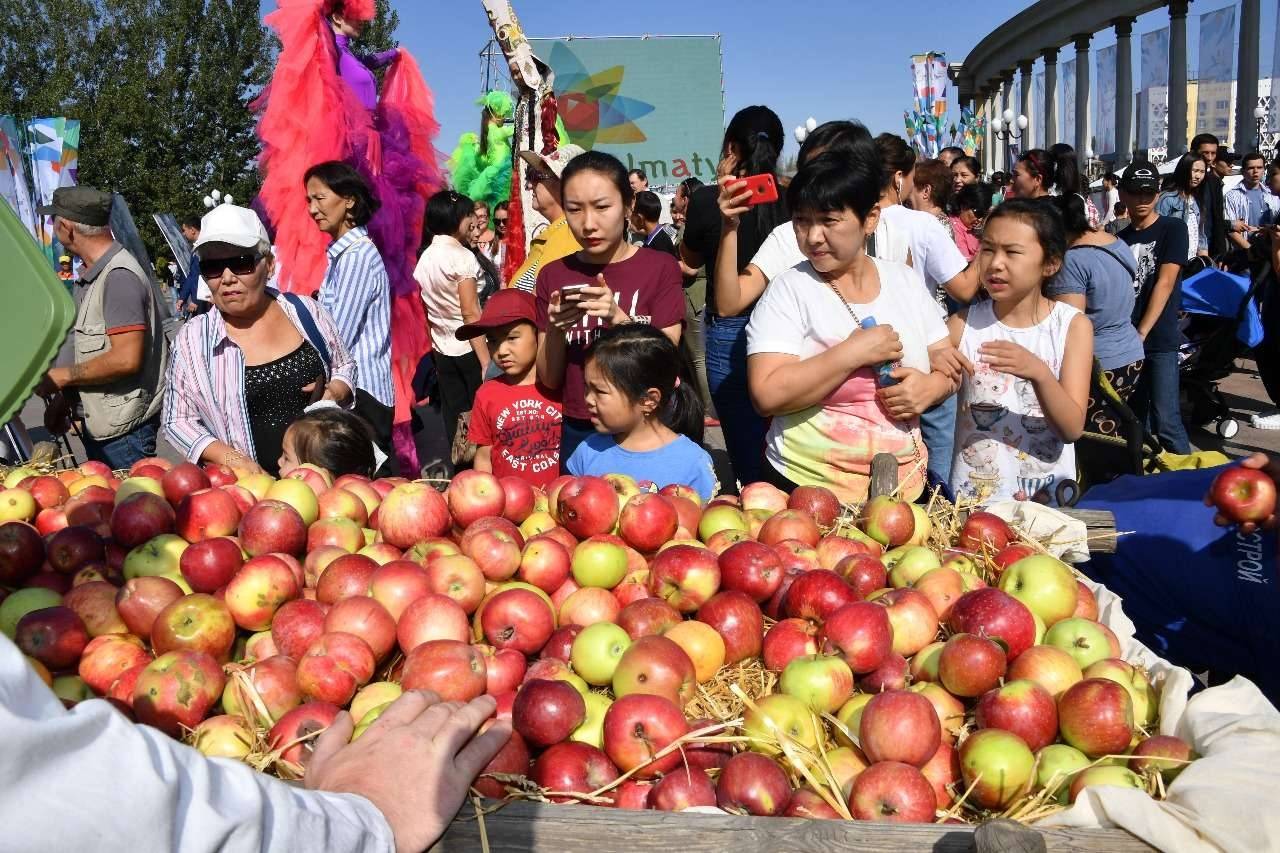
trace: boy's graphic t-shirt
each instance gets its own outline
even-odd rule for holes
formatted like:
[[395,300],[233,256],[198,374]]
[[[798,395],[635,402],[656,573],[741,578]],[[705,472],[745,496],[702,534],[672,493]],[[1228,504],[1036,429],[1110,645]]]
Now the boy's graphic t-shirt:
[[473,406],[468,437],[474,444],[491,447],[490,459],[494,475],[498,477],[510,475],[518,477],[536,487],[545,487],[559,475],[559,454],[563,411],[560,403],[539,384],[523,385],[510,385],[497,378],[483,383],[477,392]]

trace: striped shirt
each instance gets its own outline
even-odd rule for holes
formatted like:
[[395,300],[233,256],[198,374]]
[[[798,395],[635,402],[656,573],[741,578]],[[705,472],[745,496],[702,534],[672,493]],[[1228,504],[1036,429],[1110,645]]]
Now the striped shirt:
[[360,388],[386,406],[394,406],[395,395],[391,369],[390,316],[390,288],[389,279],[378,250],[364,227],[356,227],[330,245],[327,251],[328,265],[318,299],[321,305],[332,315],[342,339],[358,364]]
[[[190,461],[199,462],[203,451],[215,441],[220,441],[252,458],[256,458],[244,391],[245,366],[243,352],[228,336],[222,314],[215,308],[206,314],[193,318],[184,325],[174,339],[164,404],[162,427],[163,437]],[[329,380],[338,379],[354,390],[357,386],[357,364],[347,350],[329,313],[307,297],[298,297],[308,308],[331,357]],[[266,293],[275,299],[304,340],[310,340],[293,304],[269,288]]]

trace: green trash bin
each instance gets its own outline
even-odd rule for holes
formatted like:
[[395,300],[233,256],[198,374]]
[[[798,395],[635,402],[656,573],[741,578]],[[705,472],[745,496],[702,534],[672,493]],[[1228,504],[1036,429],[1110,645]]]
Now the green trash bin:
[[74,302],[31,235],[7,203],[0,203],[0,307],[0,404],[0,425],[6,424],[18,415],[56,356],[75,319]]

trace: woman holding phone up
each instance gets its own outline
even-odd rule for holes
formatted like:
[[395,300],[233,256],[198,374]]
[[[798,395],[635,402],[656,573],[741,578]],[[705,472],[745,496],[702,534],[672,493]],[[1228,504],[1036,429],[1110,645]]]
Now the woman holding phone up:
[[681,273],[675,259],[668,254],[631,245],[626,239],[626,224],[632,211],[633,194],[624,165],[612,155],[588,151],[572,159],[561,174],[561,198],[570,231],[583,249],[541,268],[535,288],[537,324],[540,330],[537,363],[538,378],[551,389],[561,388],[564,414],[560,456],[562,467],[583,440],[596,432],[585,399],[584,368],[588,346],[607,328],[628,323],[647,323],[663,331],[677,345],[680,340],[685,310]]

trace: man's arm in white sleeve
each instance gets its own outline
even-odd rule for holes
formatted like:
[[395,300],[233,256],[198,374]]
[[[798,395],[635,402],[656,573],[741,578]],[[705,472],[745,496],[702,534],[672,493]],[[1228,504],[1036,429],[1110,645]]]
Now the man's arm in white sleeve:
[[227,851],[394,851],[392,831],[381,813],[363,797],[310,791],[276,780],[231,760],[209,759],[152,728],[135,725],[104,700],[89,700],[66,711],[8,638],[0,637],[0,779],[0,826],[4,826],[4,848],[16,850],[127,849],[136,853]]

